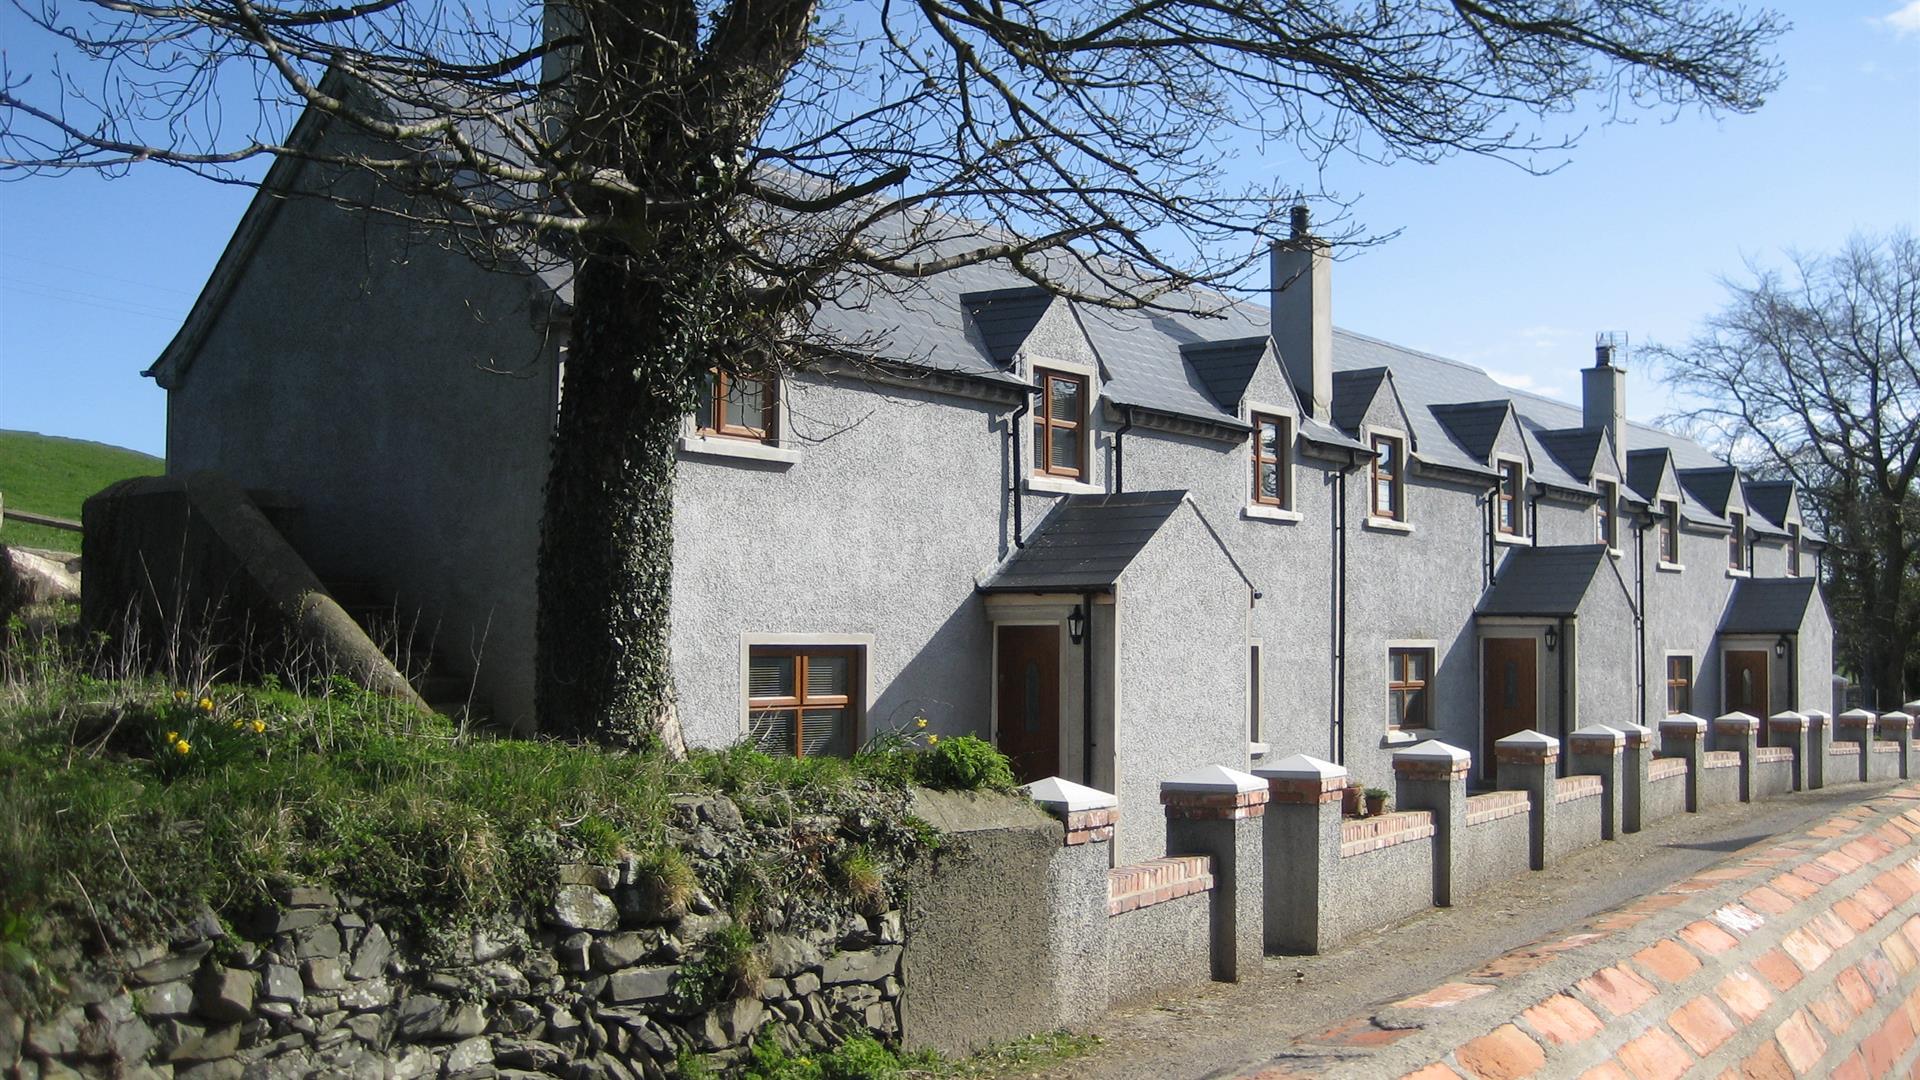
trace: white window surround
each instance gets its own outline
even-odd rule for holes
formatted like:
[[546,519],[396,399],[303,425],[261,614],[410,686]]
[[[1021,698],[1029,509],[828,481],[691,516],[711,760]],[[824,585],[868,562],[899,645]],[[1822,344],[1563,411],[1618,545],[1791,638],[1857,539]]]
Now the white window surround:
[[[1410,436],[1406,431],[1363,424],[1360,431],[1360,439],[1369,449],[1364,483],[1366,513],[1361,524],[1366,528],[1411,535],[1415,530],[1411,520],[1411,486],[1407,481],[1411,469],[1413,452]],[[1376,517],[1372,512],[1375,498],[1373,474],[1373,441],[1375,437],[1383,437],[1397,440],[1400,448],[1400,473],[1396,480],[1399,505],[1397,518]]]
[[[1104,484],[1093,477],[1100,463],[1097,444],[1100,392],[1098,374],[1092,366],[1076,362],[1021,356],[1028,382],[1038,386],[1041,370],[1076,376],[1085,380],[1084,421],[1081,430],[1085,439],[1084,451],[1086,464],[1085,474],[1078,478],[1044,474],[1037,470],[1038,451],[1033,434],[1034,421],[1032,408],[1017,421],[1023,426],[1019,434],[1023,447],[1024,489],[1030,492],[1054,494],[1100,494],[1105,492]],[[1038,390],[1028,391],[1030,403],[1037,404]]]
[[678,447],[680,452],[706,458],[747,460],[785,465],[798,464],[802,458],[802,452],[791,440],[789,394],[792,385],[789,379],[775,379],[776,439],[770,442],[741,437],[701,433],[693,414],[683,417]]
[[744,739],[750,731],[747,695],[751,649],[756,646],[828,647],[860,650],[861,656],[861,678],[864,684],[854,696],[858,706],[853,735],[854,748],[858,749],[870,736],[867,726],[869,711],[874,699],[873,647],[875,638],[872,634],[844,634],[745,632],[740,635],[738,676],[739,682],[739,733]]
[[1257,427],[1249,436],[1248,450],[1243,456],[1246,473],[1243,490],[1246,494],[1242,517],[1246,519],[1291,523],[1301,522],[1302,516],[1295,510],[1299,427],[1298,407],[1280,405],[1265,401],[1249,400],[1242,405],[1239,419],[1252,427],[1255,414],[1285,419],[1290,443],[1285,448],[1283,483],[1288,505],[1280,506],[1255,502],[1253,497],[1258,481],[1251,441],[1258,438]]
[[1655,551],[1658,571],[1676,573],[1684,571],[1685,567],[1683,563],[1665,561],[1661,539],[1661,528],[1671,512],[1676,549],[1679,548],[1685,530],[1679,515],[1679,503],[1676,499],[1662,497],[1657,499],[1659,511],[1651,528],[1654,534]]

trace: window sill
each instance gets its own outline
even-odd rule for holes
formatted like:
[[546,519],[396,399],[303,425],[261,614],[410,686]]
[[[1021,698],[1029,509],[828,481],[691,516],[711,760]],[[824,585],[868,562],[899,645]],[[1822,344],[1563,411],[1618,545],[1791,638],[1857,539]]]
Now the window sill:
[[1623,558],[1623,550],[1619,548],[1608,546],[1607,553],[1610,558],[1618,560]]
[[1256,758],[1264,756],[1270,753],[1271,747],[1269,743],[1265,742],[1248,742],[1248,753],[1251,758]]
[[802,456],[799,450],[753,440],[720,436],[690,435],[680,438],[679,450],[684,453],[705,457],[739,459],[787,465],[797,464]]
[[1404,534],[1412,534],[1416,530],[1413,524],[1394,519],[1369,516],[1363,519],[1363,527],[1374,530]]
[[1381,748],[1403,747],[1420,742],[1427,729],[1389,729],[1383,736],[1379,744]]
[[1243,519],[1293,523],[1302,521],[1302,515],[1291,510],[1276,506],[1253,504],[1242,508]]
[[1104,494],[1105,490],[1102,486],[1084,481],[1063,477],[1037,474],[1028,476],[1025,488],[1030,492],[1036,492],[1056,494]]
[[1726,572],[1726,577],[1731,578],[1751,578],[1753,573],[1749,570],[1729,568]]
[[1494,535],[1494,540],[1496,544],[1512,546],[1533,546],[1533,538],[1517,534],[1501,533],[1496,531]]
[[1659,562],[1656,568],[1658,572],[1669,573],[1679,573],[1685,571],[1685,566],[1682,564],[1665,562]]

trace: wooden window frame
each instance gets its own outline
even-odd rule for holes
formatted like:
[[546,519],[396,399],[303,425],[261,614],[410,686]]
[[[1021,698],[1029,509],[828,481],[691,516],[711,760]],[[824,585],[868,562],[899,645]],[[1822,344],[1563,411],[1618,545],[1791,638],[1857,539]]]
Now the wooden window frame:
[[[1435,665],[1435,649],[1427,646],[1388,647],[1387,688],[1390,712],[1400,719],[1388,722],[1388,730],[1432,730],[1432,693]],[[1422,714],[1418,723],[1407,722],[1405,707],[1394,708],[1395,694],[1411,692],[1420,692],[1419,700]],[[1424,679],[1413,679],[1407,675],[1407,661],[1415,654],[1424,655],[1427,675]]]
[[[696,426],[698,434],[772,443],[778,439],[779,403],[779,384],[777,378],[753,378],[731,374],[715,368],[710,374],[710,382],[701,402],[699,422]],[[726,405],[735,384],[742,382],[757,383],[762,387],[762,426],[756,427],[729,424]]]
[[[1369,498],[1370,516],[1393,521],[1406,521],[1404,479],[1406,468],[1406,444],[1404,438],[1394,435],[1376,434],[1371,437],[1371,444],[1374,451],[1370,475]],[[1380,453],[1383,443],[1393,448],[1396,467],[1386,475],[1392,506],[1382,508],[1379,501],[1380,483],[1383,478]]]
[[1745,542],[1745,526],[1746,516],[1738,511],[1729,514],[1731,529],[1729,543],[1728,568],[1734,571],[1749,571],[1749,567]]
[[1659,527],[1659,559],[1661,563],[1672,566],[1680,566],[1679,553],[1679,506],[1676,500],[1664,500]]
[[[1667,689],[1667,715],[1690,713],[1694,679],[1693,656],[1669,654],[1666,659],[1665,677]],[[1675,663],[1685,664],[1685,674],[1683,678],[1675,677]],[[1675,700],[1676,690],[1683,698],[1677,709]]]
[[[790,656],[795,659],[793,679],[794,697],[755,698],[747,688],[747,713],[750,737],[754,714],[771,710],[790,711],[793,725],[792,742],[795,757],[805,756],[803,717],[809,709],[841,708],[845,710],[847,753],[849,757],[858,749],[861,721],[861,696],[858,691],[864,684],[865,647],[858,645],[799,645],[749,644],[746,671],[751,672],[753,660],[766,657]],[[807,689],[807,664],[815,657],[842,657],[847,660],[846,693],[837,695],[809,696]]]
[[[1292,418],[1283,415],[1257,412],[1253,416],[1252,454],[1253,466],[1251,482],[1252,499],[1255,504],[1288,510],[1292,508],[1293,489],[1291,471]],[[1279,493],[1277,497],[1267,497],[1262,489],[1261,480],[1262,465],[1274,464]],[[1275,451],[1274,456],[1267,456],[1263,450],[1261,435],[1262,426],[1270,423],[1276,428]]]
[[1785,527],[1788,534],[1787,555],[1787,576],[1794,577],[1801,577],[1801,527],[1794,523],[1790,523]]
[[[1040,404],[1034,415],[1034,474],[1065,477],[1081,481],[1086,476],[1089,450],[1088,426],[1090,379],[1083,375],[1038,367],[1035,372],[1039,386]],[[1078,415],[1070,420],[1052,416],[1052,386],[1055,381],[1070,382],[1078,385]],[[1078,449],[1075,464],[1071,467],[1053,465],[1052,450],[1053,433],[1057,430],[1073,430],[1079,432]]]
[[1595,482],[1601,496],[1598,508],[1597,528],[1599,541],[1611,550],[1618,550],[1617,520],[1618,506],[1618,486],[1614,482],[1602,480]]
[[[1521,494],[1524,483],[1524,469],[1519,461],[1501,460],[1496,463],[1499,479],[1496,490],[1495,527],[1499,534],[1516,537],[1525,535]],[[1507,490],[1509,479],[1512,484],[1512,491]],[[1502,520],[1510,515],[1512,521]]]

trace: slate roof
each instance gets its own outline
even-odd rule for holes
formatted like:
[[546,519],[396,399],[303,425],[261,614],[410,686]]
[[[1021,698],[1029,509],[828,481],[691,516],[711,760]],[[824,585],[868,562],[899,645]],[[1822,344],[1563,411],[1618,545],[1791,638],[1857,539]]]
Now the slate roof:
[[1015,353],[1053,302],[1053,296],[1036,286],[965,294],[959,298],[990,355],[1000,365],[1011,364]]
[[1388,369],[1383,366],[1353,370],[1335,370],[1332,374],[1331,422],[1338,428],[1352,434],[1357,434],[1382,385],[1388,379]]
[[1712,468],[1693,468],[1680,470],[1678,476],[1683,488],[1706,508],[1723,517],[1727,514],[1737,472],[1730,466],[1724,465]]
[[1181,346],[1181,356],[1198,376],[1214,400],[1223,410],[1236,413],[1260,361],[1267,351],[1272,339],[1265,335],[1222,342],[1190,343]]
[[1790,480],[1746,480],[1743,484],[1746,501],[1752,510],[1776,526],[1784,526],[1794,489],[1794,483]]
[[1455,404],[1436,404],[1429,407],[1455,442],[1477,463],[1484,465],[1489,462],[1495,445],[1508,417],[1511,406],[1509,401],[1501,400]]
[[1605,441],[1603,429],[1573,428],[1569,429],[1541,430],[1534,432],[1534,438],[1571,477],[1582,482],[1591,481]]
[[1811,577],[1790,578],[1740,579],[1736,581],[1721,628],[1722,633],[1778,634],[1798,632],[1803,622],[1817,582]]
[[1659,487],[1670,453],[1664,448],[1647,448],[1628,451],[1627,456],[1627,484],[1643,501],[1652,502],[1659,494]]
[[1069,495],[1040,525],[1022,548],[1017,550],[980,589],[984,592],[1108,591],[1177,508],[1187,492],[1170,490],[1097,495]]
[[1608,556],[1604,544],[1568,546],[1526,547],[1515,549],[1502,565],[1493,585],[1479,605],[1478,614],[1555,617],[1575,615],[1598,571]]

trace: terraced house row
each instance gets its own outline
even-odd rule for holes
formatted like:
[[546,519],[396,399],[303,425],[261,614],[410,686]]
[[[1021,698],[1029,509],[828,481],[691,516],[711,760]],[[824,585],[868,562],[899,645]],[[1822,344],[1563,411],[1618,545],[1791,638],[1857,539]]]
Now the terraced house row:
[[[1474,751],[1475,783],[1490,783],[1494,740],[1528,728],[1559,735],[1596,723],[1829,706],[1832,632],[1816,580],[1822,542],[1805,528],[1792,486],[1746,478],[1699,445],[1626,419],[1625,372],[1606,343],[1584,371],[1580,407],[1506,389],[1481,370],[1333,327],[1329,255],[1301,211],[1273,254],[1269,305],[1217,302],[1208,315],[1120,314],[1054,299],[1003,268],[973,267],[822,310],[815,332],[857,346],[775,380],[718,379],[683,429],[676,491],[672,654],[680,718],[693,742],[751,740],[774,754],[839,754],[923,716],[935,733],[980,733],[1011,754],[1024,780],[1059,775],[1120,795],[1117,862],[1164,853],[1159,782],[1203,765],[1247,765],[1303,752],[1342,764],[1363,783],[1386,785],[1393,751],[1433,737]],[[168,469],[216,470],[277,499],[280,530],[319,575],[418,615],[440,667],[473,684],[498,718],[522,724],[532,717],[534,569],[549,437],[564,390],[569,288],[565,276],[493,271],[323,202],[279,197],[319,182],[301,162],[280,162],[181,331],[150,372],[169,393]]]

